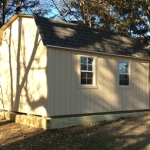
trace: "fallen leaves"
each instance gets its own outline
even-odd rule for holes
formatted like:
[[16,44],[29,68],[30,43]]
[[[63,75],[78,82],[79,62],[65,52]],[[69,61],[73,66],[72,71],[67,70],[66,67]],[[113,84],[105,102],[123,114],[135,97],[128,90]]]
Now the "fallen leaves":
[[149,149],[150,128],[149,123],[150,119],[150,115],[146,115],[148,116],[129,118],[125,119],[125,118],[115,121],[110,121],[96,122],[92,124],[84,125],[85,124],[74,127],[72,127],[61,129],[56,129],[46,131],[42,129],[38,129],[22,125],[7,121],[0,120],[0,149],[5,150],[10,150],[8,149],[15,150],[30,150],[34,149],[39,150],[77,150],[84,149],[88,150],[95,149],[113,150],[130,149],[130,150],[135,149]]

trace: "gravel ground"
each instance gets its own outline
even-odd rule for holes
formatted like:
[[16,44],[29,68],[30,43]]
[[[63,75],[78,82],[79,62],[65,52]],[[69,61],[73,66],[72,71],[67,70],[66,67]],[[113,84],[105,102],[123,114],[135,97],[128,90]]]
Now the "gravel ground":
[[146,115],[141,117],[128,118],[124,118],[114,121],[106,121],[89,124],[81,125],[76,126],[62,129],[55,129],[46,131],[42,129],[38,129],[22,125],[12,122],[4,120],[0,117],[0,150],[150,150],[150,115]]

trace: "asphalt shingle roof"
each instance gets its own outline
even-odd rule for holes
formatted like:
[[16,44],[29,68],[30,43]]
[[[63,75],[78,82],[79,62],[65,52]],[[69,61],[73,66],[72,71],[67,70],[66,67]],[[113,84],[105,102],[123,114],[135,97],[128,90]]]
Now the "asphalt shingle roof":
[[100,52],[110,54],[122,55],[143,58],[150,58],[148,54],[138,39],[133,37],[127,36],[122,35],[107,31],[95,29],[80,25],[69,23],[66,22],[53,20],[38,16],[34,16],[35,22],[37,26],[42,39],[44,45],[46,46],[48,45],[74,49],[79,50],[81,50],[93,52]]

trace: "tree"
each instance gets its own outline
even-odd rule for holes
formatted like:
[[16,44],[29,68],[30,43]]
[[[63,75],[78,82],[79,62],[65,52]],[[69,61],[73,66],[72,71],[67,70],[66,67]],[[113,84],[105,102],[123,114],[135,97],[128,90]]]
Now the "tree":
[[1,26],[12,16],[16,13],[17,14],[21,13],[24,14],[32,14],[45,15],[51,12],[52,7],[52,3],[51,0],[43,0],[45,1],[39,0],[0,0],[0,26]]
[[27,0],[0,0],[0,14],[0,20],[1,18],[0,25],[1,25],[15,13],[22,13],[31,14],[46,15],[46,17],[64,20],[70,22],[81,24],[91,27],[99,28],[116,32],[133,36],[140,38],[143,43],[147,46],[150,40],[149,34],[150,26],[150,5],[149,0],[92,0],[31,0],[33,1]]
[[91,27],[99,28],[107,30],[112,30],[112,31],[137,37],[140,38],[144,45],[148,46],[150,39],[148,33],[150,29],[149,22],[150,24],[150,10],[149,1],[147,0],[95,0],[60,0],[63,4],[61,8],[60,9],[59,4],[55,3],[55,5],[57,5],[56,9],[59,10],[60,14],[64,20],[81,24]]
[[118,14],[117,17],[120,22],[118,23],[120,24],[114,24],[114,27],[116,31],[122,33],[139,37],[142,40],[143,44],[147,46],[148,45],[150,40],[150,35],[149,37],[148,33],[150,30],[150,25],[149,27],[150,20],[150,16],[149,3],[145,0],[124,0],[116,1],[118,0],[114,1],[113,0],[112,4],[115,13]]

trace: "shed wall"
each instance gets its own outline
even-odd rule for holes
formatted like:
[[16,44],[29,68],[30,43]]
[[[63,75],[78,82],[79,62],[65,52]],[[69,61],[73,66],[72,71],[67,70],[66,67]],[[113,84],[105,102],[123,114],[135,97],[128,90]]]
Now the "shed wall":
[[[149,82],[148,77],[149,65],[148,61],[131,58],[113,56],[98,54],[88,53],[76,51],[72,51],[53,48],[48,48],[48,79],[49,77],[48,84],[48,108],[49,116],[68,115],[80,114],[95,113],[106,112],[121,111],[136,110],[149,109],[149,97],[148,84]],[[81,55],[92,56],[97,57],[96,69],[97,83],[97,88],[78,88],[79,68],[78,70],[79,61],[78,56]],[[119,87],[118,82],[118,61],[129,61],[131,66],[131,76],[130,78],[131,86],[128,88]]]
[[0,103],[0,109],[8,110],[25,113],[47,116],[47,49],[43,45],[39,34],[33,18],[29,18],[19,17],[4,31],[2,43],[0,47],[0,57],[1,55],[0,64],[0,81],[1,89],[0,94],[1,98]]

